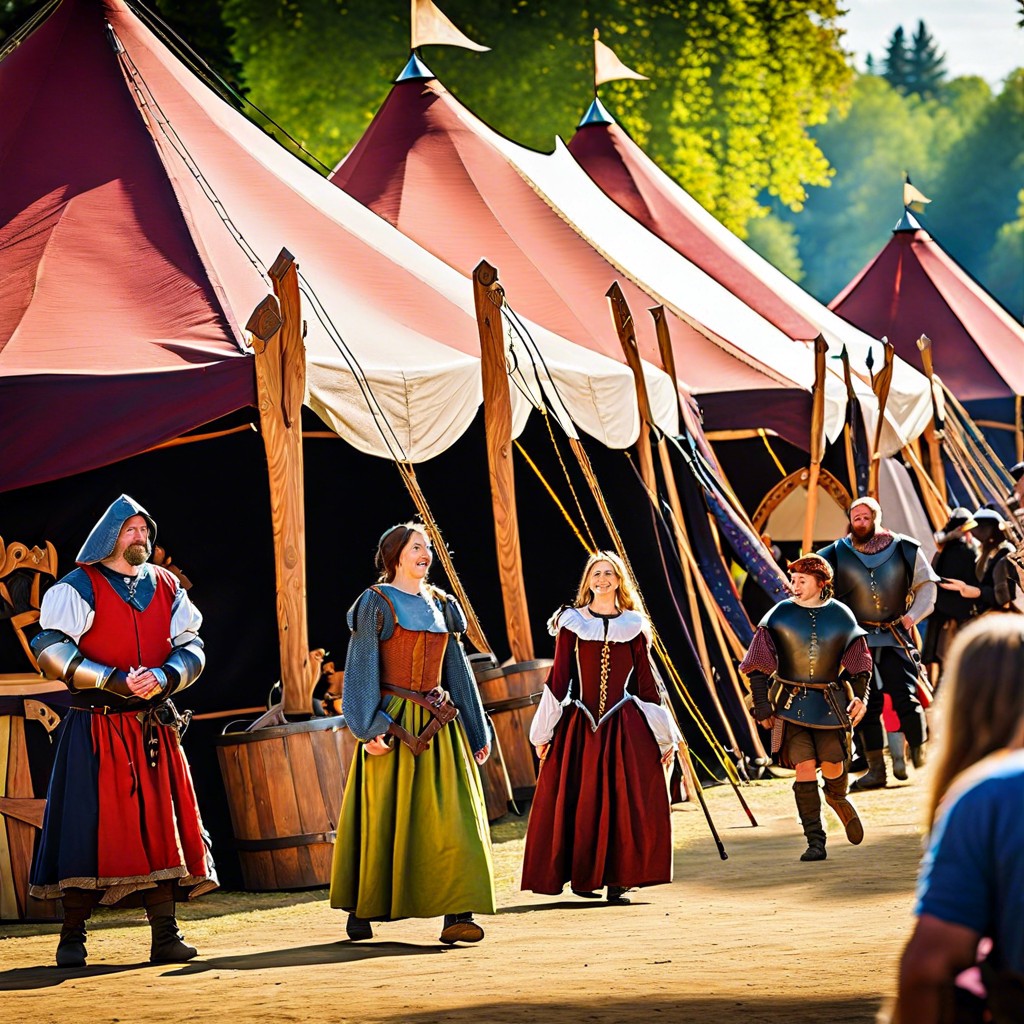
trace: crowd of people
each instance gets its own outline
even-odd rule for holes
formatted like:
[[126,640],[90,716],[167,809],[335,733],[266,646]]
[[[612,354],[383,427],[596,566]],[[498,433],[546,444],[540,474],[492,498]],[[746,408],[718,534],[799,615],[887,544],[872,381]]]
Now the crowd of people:
[[[887,786],[883,713],[887,707],[914,766],[923,767],[930,722],[924,706],[939,691],[939,752],[932,765],[928,850],[922,867],[915,928],[901,966],[899,1020],[941,1021],[978,1003],[998,1022],[1024,1018],[1024,900],[1024,616],[982,614],[1014,609],[1018,582],[999,511],[953,509],[930,565],[916,540],[884,528],[879,502],[864,496],[851,503],[848,535],[789,564],[792,596],[766,611],[740,667],[750,683],[751,715],[768,732],[775,762],[789,770],[808,863],[827,858],[821,799],[836,813],[850,844],[861,844],[866,825],[848,795]],[[98,522],[77,556],[77,568],[46,592],[32,646],[44,674],[65,682],[73,698],[59,741],[31,883],[33,896],[63,899],[64,918],[55,958],[63,968],[86,964],[86,923],[96,906],[142,904],[152,925],[151,961],[181,963],[197,955],[178,929],[174,903],[215,889],[217,879],[179,736],[181,718],[170,698],[197,679],[205,664],[200,614],[172,574],[149,562],[157,524],[145,509],[123,494]],[[358,740],[339,813],[329,904],[345,912],[349,940],[369,940],[376,920],[441,917],[441,943],[475,943],[485,938],[477,916],[496,913],[488,824],[478,768],[489,756],[493,737],[461,640],[467,621],[456,599],[427,582],[434,553],[424,525],[410,521],[385,530],[376,553],[377,580],[351,605],[342,704],[347,725]],[[521,886],[528,891],[624,904],[630,890],[672,882],[673,852],[668,773],[682,737],[650,657],[651,628],[627,568],[614,552],[597,551],[587,559],[575,597],[550,617],[556,652],[529,735],[541,767],[526,834]],[[922,661],[917,627],[930,616]],[[956,984],[959,973],[972,968],[981,980]],[[859,750],[864,773],[848,782]]]

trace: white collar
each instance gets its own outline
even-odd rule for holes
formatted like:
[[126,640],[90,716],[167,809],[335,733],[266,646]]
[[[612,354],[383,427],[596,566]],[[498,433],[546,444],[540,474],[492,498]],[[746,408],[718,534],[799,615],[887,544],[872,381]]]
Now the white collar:
[[[650,623],[639,611],[623,610],[617,617],[605,619],[587,614],[581,608],[569,607],[560,610],[553,615],[547,624],[550,635],[556,635],[560,628],[567,629],[576,634],[580,639],[600,641],[607,639],[613,642],[629,642],[642,632],[650,643],[651,638]],[[605,633],[605,622],[607,622],[607,637]]]

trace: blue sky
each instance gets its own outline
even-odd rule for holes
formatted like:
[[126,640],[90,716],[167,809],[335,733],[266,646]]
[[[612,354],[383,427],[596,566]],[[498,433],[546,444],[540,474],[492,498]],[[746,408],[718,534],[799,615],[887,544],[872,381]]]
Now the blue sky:
[[946,66],[950,76],[979,75],[996,87],[1016,67],[1024,66],[1024,31],[1016,27],[1019,18],[1017,0],[846,0],[840,4],[849,11],[840,21],[847,30],[844,40],[845,47],[856,55],[855,63],[862,68],[865,55],[870,52],[877,60],[883,56],[887,40],[898,25],[902,25],[908,37],[916,30],[918,21],[922,19],[946,56]]

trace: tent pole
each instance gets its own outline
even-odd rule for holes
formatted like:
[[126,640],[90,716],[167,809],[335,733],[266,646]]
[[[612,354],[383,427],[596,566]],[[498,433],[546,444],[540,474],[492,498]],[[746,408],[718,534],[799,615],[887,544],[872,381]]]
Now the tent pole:
[[1022,418],[1022,395],[1016,395],[1014,399],[1015,413],[1015,442],[1016,458],[1018,462],[1024,460],[1024,418]]
[[[928,447],[930,476],[939,494],[942,504],[948,507],[948,499],[943,462],[940,436],[942,428],[942,419],[939,413],[934,376],[932,342],[927,336],[922,334],[916,343],[922,358],[922,365],[929,384],[931,401],[933,413],[931,422],[924,433]],[[941,529],[945,519],[935,527]]]
[[819,334],[814,343],[815,365],[815,378],[812,403],[810,442],[810,460],[807,487],[807,498],[802,543],[802,554],[808,554],[813,550],[814,530],[818,504],[818,485],[823,452],[825,365],[827,345],[823,336]]
[[[282,707],[285,716],[305,717],[311,714],[311,698],[320,664],[311,666],[307,626],[303,468],[301,441],[301,410],[305,386],[304,330],[295,258],[283,248],[269,271],[277,301],[268,296],[254,312],[246,328],[252,333],[261,431],[268,463],[276,580],[276,604],[283,694]],[[276,317],[277,326],[272,333],[266,333]]]
[[884,340],[884,362],[882,370],[873,378],[872,386],[878,401],[878,415],[872,448],[869,475],[868,494],[877,500],[879,491],[880,455],[880,444],[884,421],[884,417],[893,371],[894,345]]
[[[650,437],[651,409],[635,334],[633,317],[618,282],[612,284],[606,295],[609,300],[613,319],[626,360],[634,376],[641,425],[638,450],[642,479],[652,503],[657,509],[658,496]],[[736,688],[738,698],[742,701],[738,682],[729,652],[719,631],[713,613],[709,610],[709,617],[721,644],[724,661],[728,667],[730,681]],[[682,508],[678,506],[678,515],[673,507],[674,526],[680,563],[687,562],[682,546],[688,546],[684,533],[685,521],[681,518]],[[671,464],[667,459],[667,451],[660,448],[665,442],[661,439],[658,447],[663,450],[662,464],[670,494],[674,493],[678,505],[678,496]],[[736,756],[743,756],[728,720],[723,714],[723,720]],[[753,824],[757,824],[738,789],[730,778],[742,806]],[[709,689],[713,691],[713,677],[709,660],[705,667]],[[693,577],[684,569],[687,591],[692,590]],[[694,619],[694,634],[699,635],[702,629],[699,615]],[[713,694],[721,712],[721,705]]]
[[486,441],[499,571],[508,638],[513,659],[517,662],[533,660],[534,652],[523,573],[515,494],[511,431],[512,417],[502,311],[505,296],[495,268],[482,259],[473,272],[474,299],[481,347],[481,364]]

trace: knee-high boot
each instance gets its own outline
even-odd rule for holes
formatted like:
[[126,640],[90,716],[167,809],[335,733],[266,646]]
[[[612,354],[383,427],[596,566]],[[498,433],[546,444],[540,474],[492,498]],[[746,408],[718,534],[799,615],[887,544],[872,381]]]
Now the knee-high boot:
[[67,889],[61,895],[64,912],[64,919],[56,952],[56,964],[62,967],[80,967],[86,965],[86,924],[98,900],[99,893],[93,890],[75,889]]
[[800,857],[801,861],[817,861],[826,859],[827,855],[825,847],[826,835],[821,819],[821,806],[820,793],[817,781],[797,782],[792,785],[799,817],[808,846],[807,850]]
[[845,768],[841,775],[831,779],[823,776],[825,800],[836,814],[843,825],[848,839],[852,844],[857,845],[861,843],[864,837],[864,831],[855,806],[847,799],[848,787],[848,774]]
[[173,883],[163,882],[143,895],[152,935],[150,961],[154,963],[182,963],[194,958],[198,952],[196,948],[185,943],[184,938],[178,927],[174,914]]
[[849,792],[858,792],[885,787],[887,783],[887,773],[883,751],[880,749],[868,751],[866,755],[869,767],[867,772],[852,783],[849,788]]

